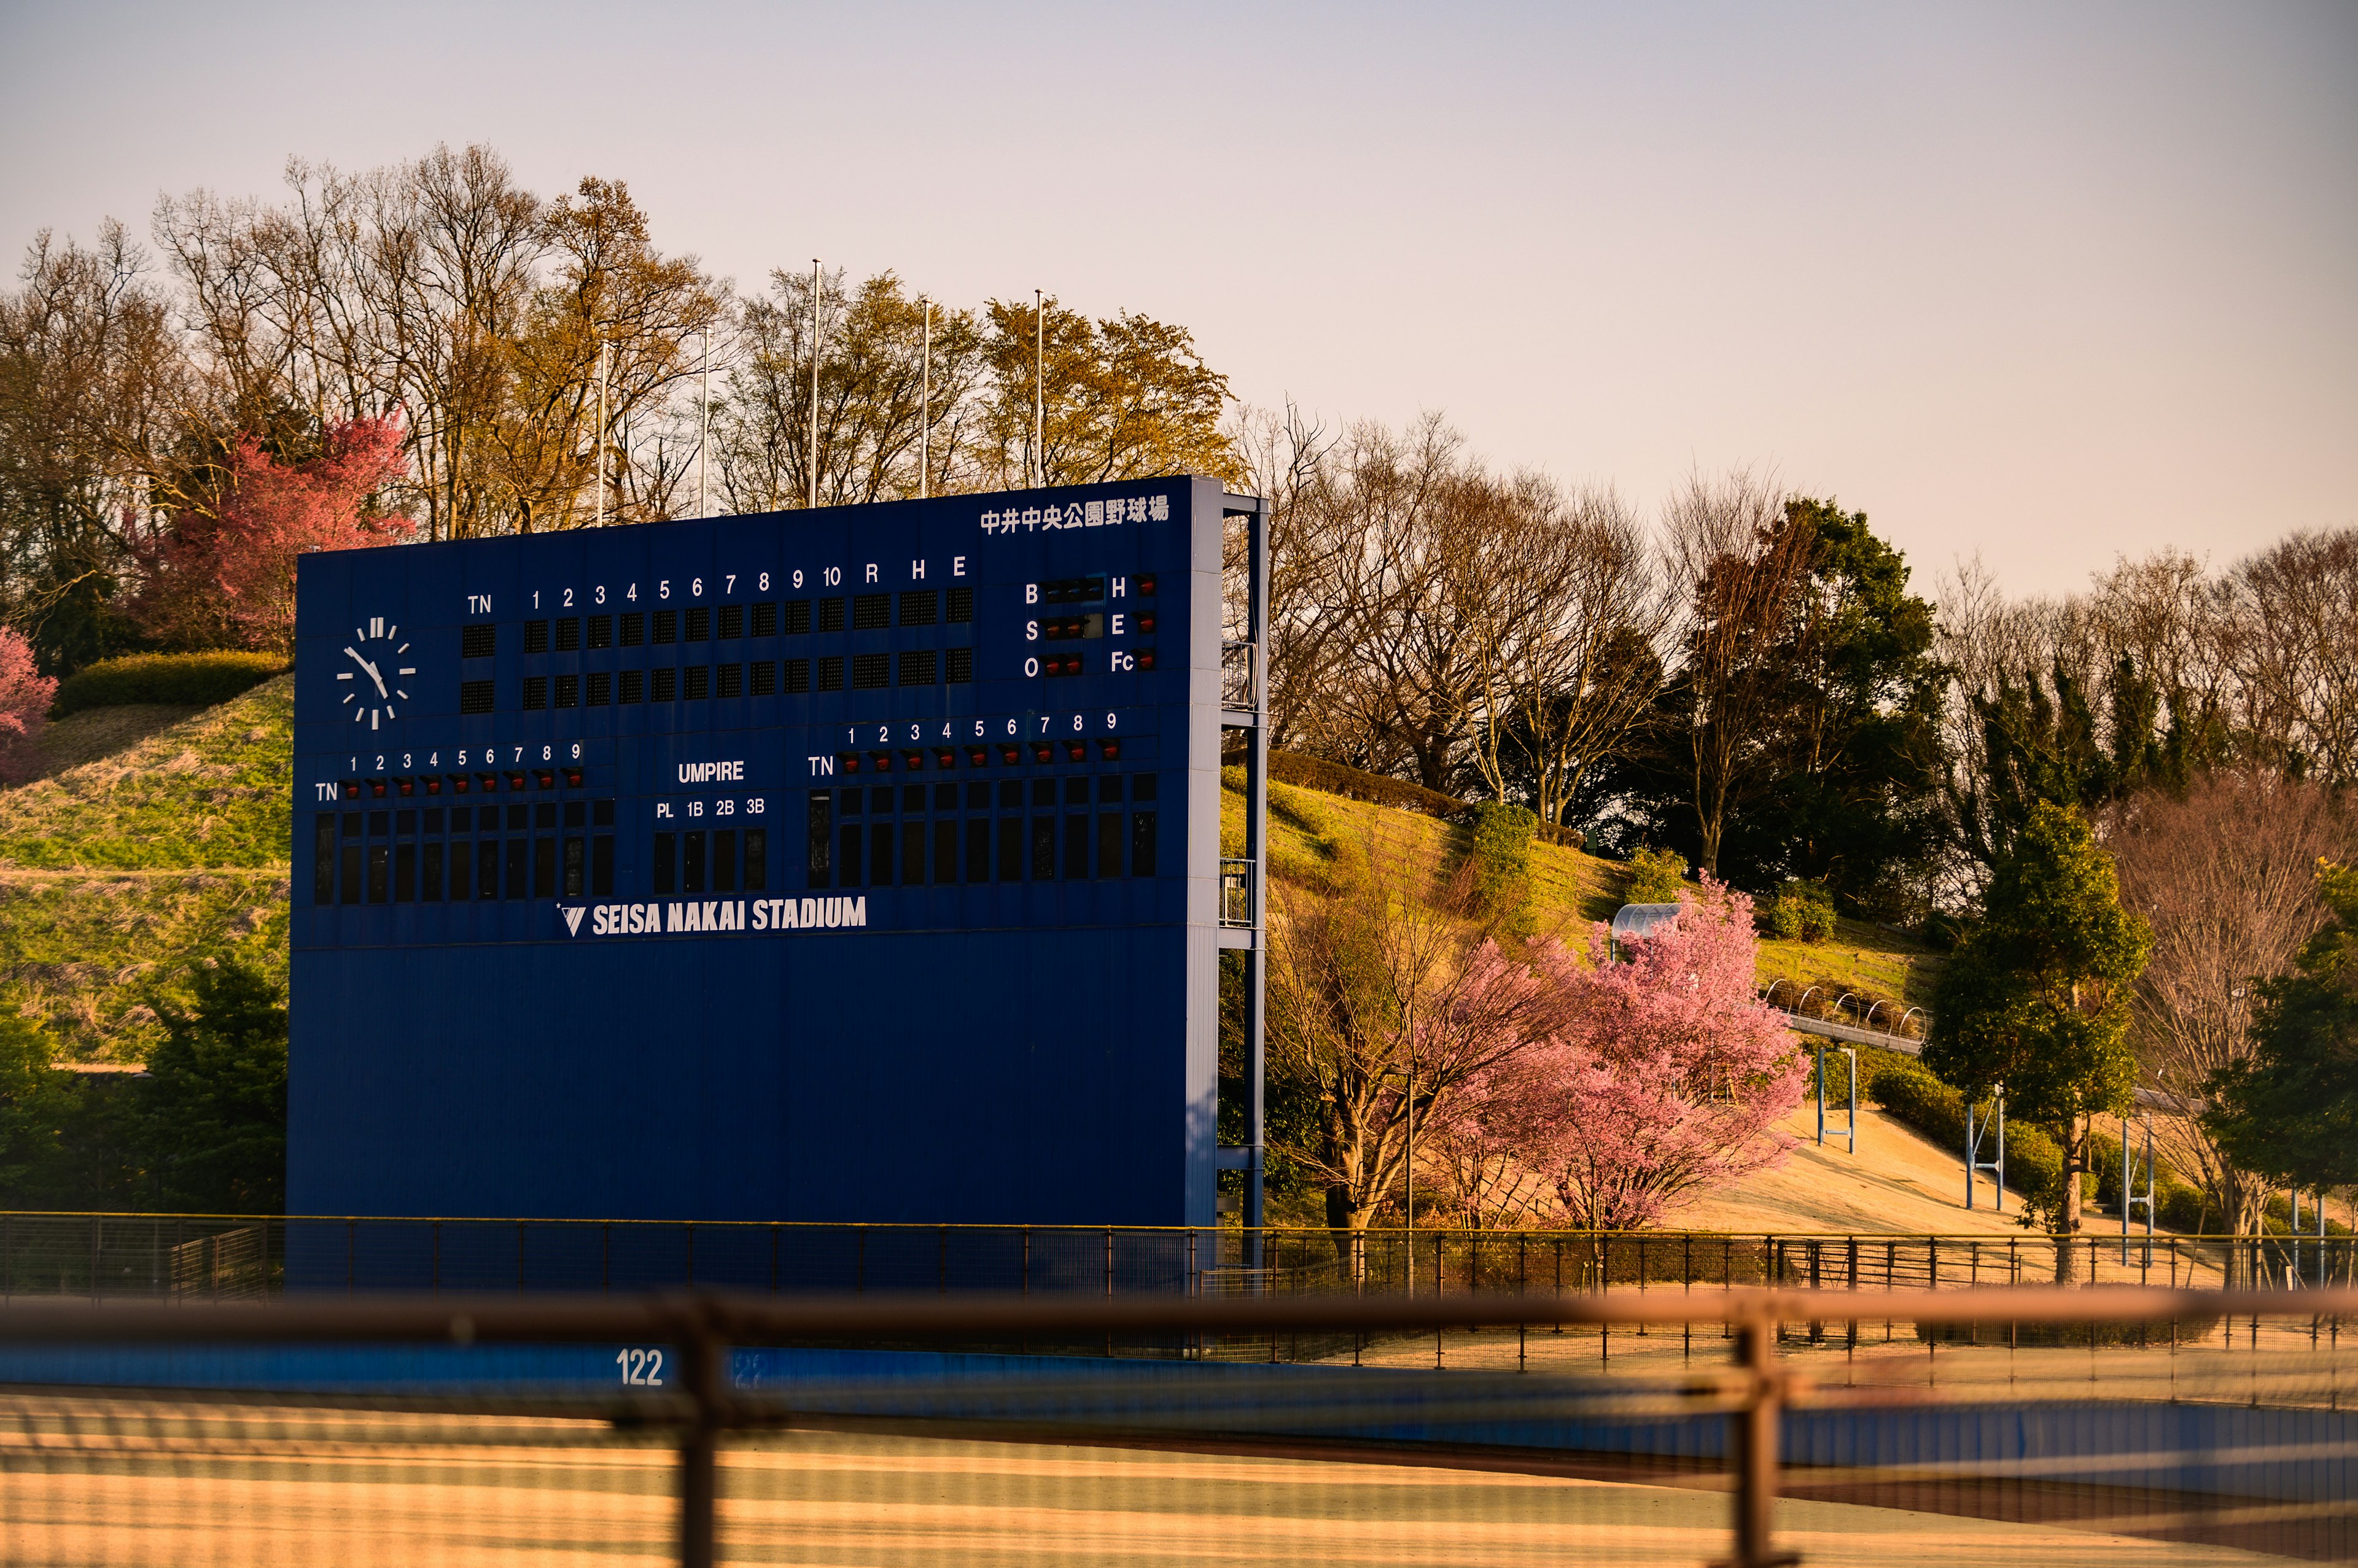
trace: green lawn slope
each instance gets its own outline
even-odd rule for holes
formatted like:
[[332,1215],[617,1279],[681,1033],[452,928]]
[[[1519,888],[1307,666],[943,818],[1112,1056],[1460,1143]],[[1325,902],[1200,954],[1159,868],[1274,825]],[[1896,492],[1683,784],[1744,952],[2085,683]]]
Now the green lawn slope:
[[149,1004],[154,992],[206,956],[228,949],[274,968],[284,968],[286,952],[291,750],[291,677],[283,676],[158,729],[156,710],[94,708],[58,723],[81,725],[75,747],[93,751],[111,737],[131,742],[37,782],[0,792],[0,978],[15,1004],[44,1021],[65,1058],[136,1063],[161,1036]]
[[[1940,956],[1909,937],[1867,922],[1844,918],[1831,939],[1818,943],[1761,941],[1757,970],[1761,985],[1783,978],[1779,1001],[1816,988],[1828,1003],[1845,993],[1928,1008],[1940,965]],[[1423,815],[1274,782],[1270,786],[1271,873],[1280,881],[1301,881],[1348,841],[1363,841],[1373,832],[1410,835],[1445,857],[1466,852],[1466,830]],[[1581,945],[1590,923],[1609,920],[1624,902],[1630,873],[1628,865],[1564,847],[1535,842],[1531,847],[1532,911],[1536,931]],[[1223,853],[1241,855],[1244,826],[1241,769],[1230,768],[1224,799]],[[1879,1027],[1888,1011],[1877,1013]]]

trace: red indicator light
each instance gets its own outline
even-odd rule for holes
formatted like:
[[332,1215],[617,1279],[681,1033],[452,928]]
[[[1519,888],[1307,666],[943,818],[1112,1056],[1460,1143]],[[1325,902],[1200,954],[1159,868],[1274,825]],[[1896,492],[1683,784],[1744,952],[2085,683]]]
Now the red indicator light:
[[1140,669],[1151,671],[1155,668],[1155,651],[1151,648],[1138,650],[1135,654],[1137,665]]
[[497,773],[482,773],[476,775],[477,784],[482,793],[496,793],[499,782]]
[[552,789],[556,787],[556,777],[554,770],[537,770],[534,776],[537,787],[544,789]]
[[956,764],[957,752],[949,749],[940,749],[936,752],[936,765],[943,769],[952,769]]
[[1118,741],[1106,740],[1099,742],[1102,760],[1110,761],[1118,761],[1120,754],[1120,745]]
[[924,765],[925,753],[917,751],[909,751],[902,753],[903,767],[909,771],[920,771]]
[[1001,747],[1002,764],[1007,765],[1017,765],[1021,759],[1021,748],[1011,745]]
[[348,799],[357,799],[361,797],[362,786],[359,780],[350,780],[344,782],[343,790],[344,797]]
[[838,754],[837,759],[839,772],[848,774],[856,774],[860,771],[861,760],[857,753]]
[[370,795],[373,798],[384,798],[386,793],[386,784],[384,779],[373,779],[368,781]]
[[1156,629],[1156,619],[1153,613],[1147,612],[1136,615],[1137,630],[1142,634],[1152,634]]
[[395,780],[394,782],[399,795],[406,797],[414,795],[415,790],[415,781],[408,777],[402,777]]
[[450,775],[453,793],[460,794],[470,793],[470,781],[467,775]]
[[1087,752],[1086,743],[1082,741],[1072,741],[1067,743],[1066,749],[1069,761],[1078,762],[1086,760]]
[[869,753],[871,764],[875,772],[882,773],[892,771],[892,760],[891,753],[887,752]]
[[1152,596],[1156,593],[1157,579],[1152,575],[1143,575],[1137,579],[1137,586],[1139,593],[1143,596]]
[[1054,758],[1053,747],[1049,743],[1042,742],[1034,745],[1033,749],[1034,761],[1041,763],[1047,763],[1053,762]]
[[526,775],[521,772],[509,772],[506,776],[507,788],[514,792],[522,792],[526,786]]
[[429,795],[438,795],[441,792],[442,780],[438,775],[425,775],[422,780],[426,794]]
[[567,786],[577,788],[581,786],[583,780],[583,770],[579,768],[570,768],[563,771]]
[[989,753],[987,748],[974,747],[968,750],[968,765],[975,767],[982,767],[987,765]]

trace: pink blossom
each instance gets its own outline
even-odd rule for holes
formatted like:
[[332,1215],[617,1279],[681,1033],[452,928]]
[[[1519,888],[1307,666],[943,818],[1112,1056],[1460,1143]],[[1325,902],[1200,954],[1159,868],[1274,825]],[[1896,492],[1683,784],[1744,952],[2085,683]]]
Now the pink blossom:
[[1567,1223],[1583,1229],[1622,1230],[1657,1223],[1671,1201],[1700,1185],[1725,1182],[1782,1161],[1792,1144],[1773,1125],[1800,1103],[1807,1071],[1778,1013],[1757,1000],[1752,989],[1755,941],[1749,899],[1706,877],[1699,891],[1682,895],[1678,918],[1625,946],[1626,960],[1612,961],[1608,928],[1599,924],[1591,943],[1595,967],[1584,969],[1562,948],[1541,949],[1535,968],[1562,1001],[1555,1033],[1486,1071],[1466,1098],[1466,1113],[1479,1119],[1487,1136],[1545,1185]]
[[215,581],[231,619],[254,645],[284,647],[292,643],[296,563],[303,553],[388,544],[414,531],[407,518],[363,516],[363,508],[373,493],[407,471],[398,417],[361,418],[329,427],[326,455],[297,465],[279,465],[250,437],[243,438],[230,463],[235,485],[213,543]]
[[38,675],[34,654],[27,640],[13,629],[0,625],[0,784],[17,783],[38,771],[41,761],[35,748],[55,695],[57,681]]

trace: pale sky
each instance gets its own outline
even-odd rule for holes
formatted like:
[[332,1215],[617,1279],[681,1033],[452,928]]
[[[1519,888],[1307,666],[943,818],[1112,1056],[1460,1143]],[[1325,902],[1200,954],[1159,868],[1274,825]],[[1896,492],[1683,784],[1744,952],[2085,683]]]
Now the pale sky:
[[1443,411],[1492,463],[1614,485],[1650,508],[1689,470],[1750,463],[1868,514],[1927,585],[1954,556],[1976,552],[2016,591],[2071,589],[2119,555],[2171,544],[2223,562],[2290,529],[2358,523],[2358,5],[1270,6],[781,5],[36,5],[0,0],[0,239],[15,253],[43,225],[86,238],[109,213],[142,231],[159,191],[272,194],[289,154],[357,169],[473,140],[492,144],[545,195],[591,173],[627,180],[666,250],[695,253],[744,287],[816,255],[969,304],[1043,287],[1087,312],[1130,308],[1185,324],[1247,402],[1296,401],[1332,422]]

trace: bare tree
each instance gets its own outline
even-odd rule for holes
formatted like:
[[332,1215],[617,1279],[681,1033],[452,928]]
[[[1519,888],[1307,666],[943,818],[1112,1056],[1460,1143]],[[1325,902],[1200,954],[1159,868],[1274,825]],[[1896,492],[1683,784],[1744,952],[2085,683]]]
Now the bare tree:
[[1459,632],[1463,577],[1451,557],[1477,509],[1468,504],[1461,438],[1431,414],[1399,435],[1373,424],[1356,426],[1337,446],[1335,485],[1327,497],[1338,538],[1330,590],[1349,628],[1348,650],[1322,701],[1319,751],[1369,771],[1407,774],[1427,788],[1454,794],[1480,696],[1478,663]]
[[1379,827],[1352,847],[1361,858],[1322,886],[1277,883],[1271,980],[1270,1036],[1273,1072],[1293,1079],[1315,1102],[1309,1135],[1286,1152],[1326,1184],[1326,1217],[1341,1245],[1364,1227],[1408,1172],[1411,1117],[1421,1133],[1432,1128],[1469,1080],[1544,1032],[1547,997],[1536,985],[1499,984],[1496,950],[1486,948],[1468,863],[1447,874],[1423,838],[1407,829]]
[[2228,577],[2225,598],[2231,618],[2234,677],[2242,693],[2242,721],[2262,752],[2277,752],[2292,765],[2336,784],[2358,782],[2358,527],[2296,534],[2238,565]]
[[2104,827],[2118,871],[2123,904],[2146,917],[2155,934],[2151,958],[2134,992],[2133,1043],[2145,1083],[2175,1103],[2176,1115],[2159,1130],[2200,1176],[2227,1230],[2255,1231],[2266,1193],[2262,1183],[2229,1161],[2198,1119],[2215,1073],[2248,1059],[2259,982],[2288,973],[2303,945],[2329,915],[2316,891],[2319,860],[2347,858],[2357,840],[2351,819],[2325,788],[2261,772],[2207,774],[2177,798],[2162,791],[2146,791],[2114,807]]
[[149,278],[147,258],[119,223],[108,222],[88,248],[43,231],[27,249],[18,289],[0,297],[0,614],[29,634],[45,664],[72,665],[108,651],[101,625],[139,537],[205,478],[191,416],[202,395],[172,328],[169,302]]
[[[1282,410],[1242,409],[1228,426],[1228,438],[1268,507],[1269,555],[1269,708],[1272,746],[1299,749],[1316,728],[1317,710],[1350,654],[1356,633],[1351,605],[1339,591],[1340,560],[1354,542],[1336,501],[1336,437],[1290,402]],[[1245,637],[1243,532],[1231,529],[1224,558],[1228,640]]]
[[1506,590],[1481,601],[1513,617],[1503,623],[1469,616],[1469,636],[1484,663],[1487,683],[1476,763],[1498,799],[1522,785],[1541,821],[1560,824],[1586,778],[1605,761],[1619,753],[1659,693],[1663,671],[1656,645],[1675,607],[1640,524],[1610,489],[1585,491],[1565,503],[1528,479],[1517,486],[1499,575]]
[[[929,492],[939,494],[975,487],[975,428],[980,415],[981,337],[972,311],[936,308],[933,319],[930,399],[925,396],[925,308],[889,271],[850,288],[840,270],[821,277],[818,357],[819,497],[822,504],[862,503],[916,496],[921,451],[930,446]],[[764,297],[746,301],[739,315],[740,358],[730,372],[721,444],[724,491],[741,511],[803,505],[809,492],[813,337],[810,276],[779,271]],[[930,439],[922,438],[921,423],[931,419]]]
[[1787,524],[1782,496],[1769,477],[1738,470],[1715,481],[1694,475],[1668,507],[1668,546],[1685,614],[1678,687],[1691,774],[1691,800],[1700,838],[1699,869],[1714,874],[1726,824],[1763,772],[1778,718],[1774,703],[1784,676],[1776,656],[1811,561],[1813,535],[1807,526]]

